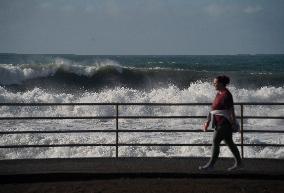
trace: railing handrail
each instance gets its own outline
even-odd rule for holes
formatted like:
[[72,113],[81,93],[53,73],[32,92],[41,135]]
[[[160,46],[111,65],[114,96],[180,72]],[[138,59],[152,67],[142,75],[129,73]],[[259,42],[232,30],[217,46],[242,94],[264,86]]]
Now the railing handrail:
[[[38,103],[27,103],[23,102],[21,103],[0,103],[0,106],[63,106],[68,105],[73,106],[71,105],[90,106],[94,105],[105,106],[111,106],[115,105],[124,106],[138,105],[153,106],[173,106],[177,105],[184,106],[191,106],[209,105],[213,104],[209,102],[195,103],[159,103],[155,102],[151,103],[149,102],[145,103],[141,102],[133,103],[127,102],[123,103],[119,102],[113,102],[93,103]],[[234,105],[284,105],[284,102],[235,102]]]
[[[119,119],[150,119],[193,118],[206,118],[207,116],[140,116],[129,116],[119,115],[119,106],[133,106],[135,105],[144,106],[207,106],[213,104],[211,103],[118,103],[114,103],[0,103],[0,107],[3,106],[68,106],[73,106],[77,105],[84,106],[93,106],[97,105],[102,106],[115,106],[115,116],[70,116],[66,117],[62,116],[52,117],[20,117],[22,116],[14,117],[0,117],[0,120],[20,120],[27,119],[25,120],[38,119],[82,119],[116,119],[116,130],[72,130],[42,131],[1,131],[0,135],[36,133],[69,133],[98,132],[115,132],[116,134],[115,144],[63,144],[35,145],[0,145],[0,148],[14,148],[37,147],[63,147],[70,146],[68,147],[85,146],[116,146],[116,157],[118,157],[118,150],[119,146],[208,146],[211,144],[181,144],[173,143],[175,144],[159,143],[160,144],[151,143],[135,144],[119,143],[119,133],[122,132],[202,132],[202,130],[125,130],[119,130]],[[284,144],[245,144],[243,134],[249,132],[250,130],[244,130],[243,119],[284,119],[284,116],[244,116],[244,106],[248,106],[253,105],[253,106],[262,105],[284,105],[281,101],[280,103],[275,102],[271,103],[251,102],[238,102],[233,104],[236,106],[237,105],[241,106],[241,115],[236,117],[241,119],[241,143],[236,145],[241,146],[241,156],[244,157],[244,146],[267,146],[284,147]],[[271,131],[267,130],[251,130],[253,132],[266,133],[264,132],[273,133],[284,133],[284,130]]]

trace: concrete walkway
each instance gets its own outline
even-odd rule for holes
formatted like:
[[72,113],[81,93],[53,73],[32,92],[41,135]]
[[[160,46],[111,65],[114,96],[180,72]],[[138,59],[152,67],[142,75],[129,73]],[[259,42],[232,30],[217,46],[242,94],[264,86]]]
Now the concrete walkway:
[[233,159],[223,158],[218,160],[214,171],[208,172],[202,172],[198,170],[198,166],[206,163],[209,158],[108,158],[81,158],[61,159],[7,160],[0,160],[0,192],[23,192],[23,188],[27,192],[58,192],[62,193],[89,192],[156,192],[217,192],[243,192],[259,190],[261,193],[263,189],[265,193],[272,192],[284,192],[284,160],[278,159],[244,159],[245,168],[239,171],[229,172],[225,170],[233,164]]
[[[57,176],[56,180],[60,180],[60,178],[73,180],[77,178],[82,178],[86,179],[93,178],[98,178],[113,179],[122,177],[125,178],[129,177],[134,178],[151,178],[160,177],[168,178],[173,177],[177,178],[200,177],[200,178],[209,176],[219,178],[223,177],[244,178],[252,178],[265,179],[269,178],[278,179],[284,177],[284,160],[280,159],[244,159],[243,161],[245,166],[243,170],[230,172],[225,170],[233,164],[233,159],[226,158],[222,158],[218,160],[214,171],[207,172],[199,171],[197,166],[204,165],[208,160],[208,158],[117,158],[62,158],[58,158],[56,159],[36,159],[4,160],[0,160],[0,177],[4,178],[0,183],[8,183],[13,181],[13,177],[16,181],[51,181],[55,178],[48,178],[48,176]],[[25,178],[21,179],[24,174]],[[40,174],[42,178],[38,178]]]

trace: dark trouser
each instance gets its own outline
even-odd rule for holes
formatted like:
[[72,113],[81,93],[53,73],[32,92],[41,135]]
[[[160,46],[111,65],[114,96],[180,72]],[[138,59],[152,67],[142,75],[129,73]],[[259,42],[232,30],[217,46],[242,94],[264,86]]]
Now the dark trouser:
[[234,143],[232,137],[232,131],[231,126],[229,122],[226,122],[221,125],[217,125],[214,132],[212,148],[212,155],[210,160],[209,163],[212,167],[214,165],[219,155],[220,148],[220,144],[222,140],[224,140],[226,144],[227,144],[234,156],[236,164],[240,164],[241,163],[241,159],[239,151],[237,147]]

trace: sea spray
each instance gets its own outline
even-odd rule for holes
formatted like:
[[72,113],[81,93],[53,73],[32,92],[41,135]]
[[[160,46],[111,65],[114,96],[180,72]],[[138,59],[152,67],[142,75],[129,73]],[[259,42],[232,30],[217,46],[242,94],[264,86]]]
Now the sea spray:
[[[45,103],[79,103],[92,102],[96,103],[105,102],[142,102],[150,103],[161,102],[168,103],[179,102],[183,103],[190,102],[211,102],[216,93],[213,89],[211,82],[207,82],[197,81],[187,88],[181,89],[171,84],[166,88],[159,88],[148,91],[144,91],[121,87],[94,92],[84,92],[80,94],[53,93],[39,88],[23,92],[11,92],[0,86],[0,99],[2,103],[17,102],[21,102],[30,103],[34,102]],[[10,135],[2,135],[0,139],[2,145],[23,144],[46,144],[91,143],[115,143],[115,135],[111,133],[73,133],[71,134],[32,134]],[[13,121],[2,121],[1,127],[1,131],[42,130],[66,130],[115,129],[115,120],[31,120],[27,121],[21,120],[17,121]],[[63,106],[31,107],[15,107],[1,106],[0,111],[2,116],[107,116],[115,116],[115,109],[113,106]],[[6,149],[2,151],[1,159],[28,158],[53,157],[86,157],[115,156],[114,148],[110,147],[89,147],[69,148],[38,148]],[[120,133],[119,142],[124,143],[211,143],[211,133],[134,133],[130,135],[127,133]],[[121,119],[119,122],[119,129],[145,129],[149,130],[162,129],[181,129],[200,130],[204,119],[179,119],[165,120],[155,119],[145,120],[141,119],[133,120]],[[210,148],[205,147],[120,147],[120,156],[210,156]],[[190,115],[205,116],[210,109],[210,106],[199,107],[197,106],[171,106],[167,107],[163,106],[152,107],[142,106],[119,106],[120,115],[127,115],[138,116],[145,115],[150,116],[161,115]],[[284,94],[284,87],[265,87],[253,90],[243,89],[239,89],[233,86],[230,86],[235,102],[268,102],[273,100],[273,102],[283,102]],[[283,116],[283,107],[279,106],[260,106],[245,107],[245,115],[264,116]],[[278,130],[283,124],[283,120],[252,120],[245,121],[245,129],[263,129]],[[278,143],[283,144],[284,137],[280,135],[264,134],[252,135],[247,134],[245,138],[245,143],[267,144],[272,143]],[[283,157],[283,153],[281,149],[272,147],[260,148],[249,147],[244,151],[251,157]],[[231,156],[228,150],[222,150],[222,156]],[[235,140],[240,143],[240,136],[236,133]],[[238,107],[235,106],[237,115],[241,114]]]

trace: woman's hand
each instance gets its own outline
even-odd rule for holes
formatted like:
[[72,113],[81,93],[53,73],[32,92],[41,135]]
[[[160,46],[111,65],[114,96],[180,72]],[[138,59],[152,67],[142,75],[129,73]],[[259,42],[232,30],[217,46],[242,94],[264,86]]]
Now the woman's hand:
[[204,123],[203,127],[203,131],[206,132],[207,131],[209,126],[209,122],[208,121]]

